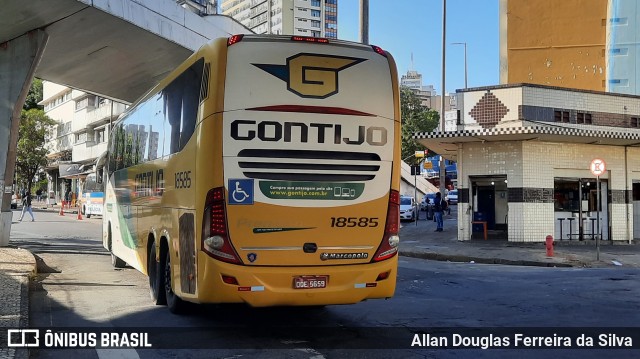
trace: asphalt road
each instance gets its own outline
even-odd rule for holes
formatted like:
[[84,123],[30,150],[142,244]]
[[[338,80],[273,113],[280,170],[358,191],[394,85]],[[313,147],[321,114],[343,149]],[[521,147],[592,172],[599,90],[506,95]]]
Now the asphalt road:
[[[38,212],[35,222],[13,224],[11,243],[31,250],[39,260],[39,274],[32,282],[30,296],[30,323],[32,327],[61,329],[94,328],[98,331],[145,331],[156,339],[151,349],[39,349],[31,351],[31,358],[171,358],[179,357],[208,358],[256,357],[261,358],[339,358],[346,357],[379,358],[511,358],[516,355],[522,358],[560,357],[567,358],[639,358],[640,350],[578,349],[563,350],[445,349],[412,345],[416,331],[444,336],[458,333],[467,338],[494,333],[512,337],[518,331],[536,333],[527,328],[537,327],[548,328],[550,335],[590,333],[589,327],[606,334],[614,330],[606,327],[635,327],[636,336],[640,309],[640,287],[637,280],[640,270],[518,267],[461,263],[448,263],[401,257],[396,295],[392,299],[371,301],[349,306],[331,306],[323,308],[250,308],[243,305],[192,305],[185,316],[172,315],[165,307],[155,306],[149,300],[147,278],[132,268],[118,270],[111,267],[109,256],[100,243],[100,218],[78,221],[68,216],[63,218],[54,213]],[[503,327],[519,327],[502,331]]]

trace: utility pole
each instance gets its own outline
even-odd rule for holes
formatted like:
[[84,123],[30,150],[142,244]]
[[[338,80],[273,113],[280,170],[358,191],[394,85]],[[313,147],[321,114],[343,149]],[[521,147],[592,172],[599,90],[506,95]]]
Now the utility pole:
[[360,0],[360,39],[361,43],[365,44],[369,44],[369,0]]
[[[443,0],[442,32],[442,96],[441,100],[440,129],[441,133],[445,133],[445,67],[445,63],[446,33],[446,0]],[[444,159],[443,154],[440,154],[439,166],[440,168],[439,177],[440,181],[439,186],[439,190],[441,194],[441,198],[445,198],[445,163]]]

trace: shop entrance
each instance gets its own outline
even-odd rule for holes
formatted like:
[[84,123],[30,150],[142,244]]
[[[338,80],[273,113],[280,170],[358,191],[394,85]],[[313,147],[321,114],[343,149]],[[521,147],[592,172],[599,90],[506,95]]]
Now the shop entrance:
[[487,239],[497,239],[508,240],[508,206],[507,183],[507,175],[500,176],[476,177],[470,177],[472,196],[471,200],[472,218],[471,216],[472,239],[483,239],[485,235],[485,226]]

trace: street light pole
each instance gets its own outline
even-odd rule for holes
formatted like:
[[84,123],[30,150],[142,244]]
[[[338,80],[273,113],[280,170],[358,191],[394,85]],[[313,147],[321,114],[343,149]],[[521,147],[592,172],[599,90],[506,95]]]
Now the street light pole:
[[365,44],[369,44],[369,0],[360,0],[360,39],[361,43]]
[[[440,130],[442,134],[445,132],[445,88],[445,63],[446,55],[445,57],[446,39],[446,0],[443,0],[442,30],[442,95],[441,102],[440,125]],[[440,154],[439,168],[440,166],[439,177],[440,182],[439,185],[439,190],[441,194],[442,198],[444,198],[445,192],[445,163],[444,159],[443,154]]]
[[464,45],[464,87],[465,89],[468,88],[467,79],[467,43],[465,42],[455,42],[451,44],[454,45]]

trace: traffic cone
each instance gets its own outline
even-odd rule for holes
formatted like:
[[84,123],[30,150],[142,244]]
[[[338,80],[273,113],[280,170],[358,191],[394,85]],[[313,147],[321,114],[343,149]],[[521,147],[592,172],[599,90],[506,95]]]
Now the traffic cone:
[[61,206],[59,213],[60,216],[64,216],[64,212],[63,210],[64,204],[62,205]]
[[77,219],[80,220],[82,220],[83,219],[80,208],[79,207],[78,212]]

